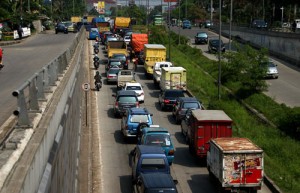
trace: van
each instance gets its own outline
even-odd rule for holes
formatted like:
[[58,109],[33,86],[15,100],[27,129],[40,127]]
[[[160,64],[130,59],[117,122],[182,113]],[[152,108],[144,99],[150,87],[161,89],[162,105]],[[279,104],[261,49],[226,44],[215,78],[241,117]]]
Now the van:
[[132,183],[136,185],[137,179],[141,173],[161,173],[170,174],[170,167],[166,156],[161,146],[140,145],[137,145],[133,153],[132,158],[132,163],[131,161],[132,167]]

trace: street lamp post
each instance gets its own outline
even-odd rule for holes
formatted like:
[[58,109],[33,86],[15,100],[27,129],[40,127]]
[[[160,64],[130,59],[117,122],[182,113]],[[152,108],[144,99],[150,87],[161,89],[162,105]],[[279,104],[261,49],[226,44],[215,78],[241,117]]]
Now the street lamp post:
[[230,24],[229,28],[230,26],[229,31],[229,51],[231,51],[231,39],[232,33],[231,35],[232,29],[232,19],[233,5],[233,0],[231,0],[230,13]]
[[185,19],[187,19],[187,0],[185,2]]
[[180,16],[181,10],[181,6],[180,2],[181,4],[180,0],[179,1],[179,17],[177,21],[178,31],[179,44],[180,46],[181,42],[180,35],[181,37],[180,32],[180,28],[181,30],[180,24],[180,20],[181,14]]
[[221,97],[220,89],[221,85],[221,23],[222,25],[221,18],[221,0],[219,0],[219,44],[218,59],[219,66],[218,73],[218,98],[220,101]]
[[281,14],[282,12],[281,19],[281,26],[283,26],[283,17],[284,7],[283,6],[279,9],[281,9]]
[[168,30],[169,35],[168,33],[169,37],[169,42],[168,57],[169,59],[167,60],[171,61],[171,40],[170,35],[171,37],[170,28],[170,24],[171,26],[170,19],[170,0],[168,3],[168,24],[169,32]]

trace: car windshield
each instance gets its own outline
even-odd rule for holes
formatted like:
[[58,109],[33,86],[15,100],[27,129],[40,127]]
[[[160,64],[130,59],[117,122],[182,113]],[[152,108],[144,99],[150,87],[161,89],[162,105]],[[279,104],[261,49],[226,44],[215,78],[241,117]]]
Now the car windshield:
[[120,103],[133,103],[137,102],[137,98],[133,96],[120,96],[118,100]]
[[72,25],[74,23],[70,22],[66,22],[65,25],[66,26],[68,27]]
[[164,147],[172,146],[171,145],[171,143],[170,136],[166,134],[147,134],[145,141],[145,144],[148,145],[160,145]]
[[184,97],[184,95],[182,91],[174,91],[170,92],[166,92],[165,95],[167,97],[174,97],[175,98],[180,97]]
[[183,21],[183,24],[190,24],[190,21]]
[[111,61],[110,64],[110,66],[116,66],[120,65],[120,62],[118,61]]
[[206,39],[207,35],[206,33],[199,33],[198,32],[197,37],[205,37]]
[[148,115],[132,115],[130,121],[130,122],[135,123],[148,123],[149,122],[148,117]]
[[142,90],[140,86],[128,86],[127,85],[126,90]]
[[124,55],[113,55],[112,58],[117,59],[126,60],[126,56]]
[[268,67],[272,67],[270,68],[275,67],[277,66],[273,63],[273,62],[269,62],[268,65]]
[[157,169],[165,169],[166,165],[165,166],[165,162],[163,158],[144,158],[141,163],[141,168],[144,169],[152,169],[150,170]]
[[187,102],[183,104],[183,108],[186,109],[193,108],[198,109],[199,107],[199,103],[195,102]]
[[[211,40],[211,44],[215,45],[219,45],[219,40]],[[223,44],[223,43],[221,39],[221,44]]]
[[[119,70],[120,69],[112,68],[108,71],[108,74],[118,74]],[[114,66],[112,67],[116,67],[118,66]]]

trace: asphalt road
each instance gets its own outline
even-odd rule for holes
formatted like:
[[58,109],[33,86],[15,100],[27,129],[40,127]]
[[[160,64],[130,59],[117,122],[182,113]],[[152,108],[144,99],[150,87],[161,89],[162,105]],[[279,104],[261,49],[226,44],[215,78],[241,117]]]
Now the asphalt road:
[[54,31],[47,31],[47,33],[42,33],[34,35],[22,40],[22,42],[17,44],[1,47],[4,49],[3,62],[5,66],[0,72],[0,117],[0,125],[12,115],[13,110],[15,110],[17,105],[17,101],[15,97],[12,96],[12,92],[17,89],[36,72],[42,69],[42,67],[46,65],[60,54],[64,52],[71,44],[76,34],[71,33],[67,34],[60,33],[56,35]]
[[[135,141],[133,140],[128,142],[124,140],[123,136],[120,130],[121,120],[120,118],[114,118],[113,111],[114,99],[111,95],[116,92],[116,85],[107,85],[104,77],[104,84],[101,90],[96,95],[98,107],[97,109],[99,128],[99,148],[100,154],[99,158],[101,165],[101,188],[100,192],[111,193],[131,193],[133,190],[131,184],[131,175],[130,158],[129,153],[135,146]],[[152,80],[146,79],[144,75],[143,66],[138,66],[138,70],[136,74],[136,80],[141,83],[145,92],[145,103],[141,104],[141,107],[146,107],[153,115],[154,124],[157,124],[168,129],[176,149],[174,162],[172,166],[171,173],[173,177],[179,181],[177,188],[180,193],[212,193],[217,192],[215,185],[209,181],[208,173],[206,167],[202,167],[190,153],[183,137],[181,134],[180,125],[176,125],[174,120],[172,117],[170,112],[161,111],[158,102],[158,97],[159,91],[154,85]],[[269,193],[270,191],[264,186],[260,193]],[[101,73],[105,73],[104,65],[101,65],[99,69]],[[90,64],[91,73],[95,73],[92,64]],[[90,44],[90,51],[92,54],[92,41]],[[100,58],[104,58],[103,53],[101,53]],[[128,67],[132,69],[132,64]]]
[[[289,64],[288,63],[270,56],[270,58],[275,61],[273,62],[279,66],[277,66],[279,73],[279,79],[267,79],[268,89],[269,90],[264,93],[268,96],[272,98],[279,103],[283,103],[288,106],[293,107],[300,107],[300,86],[299,81],[300,73],[300,69]],[[217,38],[220,36],[215,33],[204,28],[201,29],[197,27],[190,29],[184,29],[176,27],[171,27],[171,30],[179,34],[189,37],[191,41],[190,42],[192,46],[195,46],[203,51],[204,56],[217,61],[217,57],[213,54],[208,53],[208,49],[207,45],[194,45],[194,37],[197,32],[204,31],[208,33],[208,38]],[[223,41],[226,45],[226,49],[228,50],[228,44],[229,40],[225,37],[221,37]]]

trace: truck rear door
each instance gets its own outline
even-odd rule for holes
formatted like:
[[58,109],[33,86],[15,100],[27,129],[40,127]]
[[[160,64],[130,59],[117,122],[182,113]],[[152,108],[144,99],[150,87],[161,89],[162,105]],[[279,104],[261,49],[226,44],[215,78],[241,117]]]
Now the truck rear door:
[[181,73],[170,73],[170,89],[180,89],[181,87],[181,77],[182,79]]

